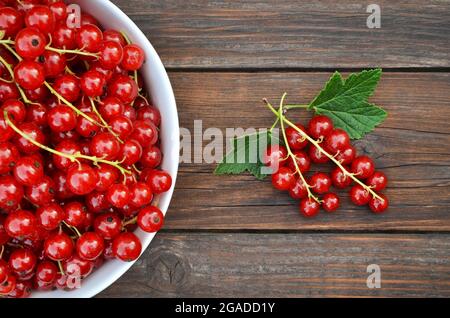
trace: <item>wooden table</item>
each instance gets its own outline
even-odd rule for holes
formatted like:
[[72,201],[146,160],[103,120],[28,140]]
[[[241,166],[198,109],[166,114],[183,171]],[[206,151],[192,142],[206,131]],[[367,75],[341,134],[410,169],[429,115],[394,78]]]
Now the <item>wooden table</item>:
[[[203,127],[268,127],[274,120],[261,103],[262,96],[276,101],[286,90],[291,101],[308,103],[335,69],[346,72],[380,66],[384,69],[383,77],[372,101],[389,111],[389,118],[372,133],[356,143],[358,150],[375,158],[376,165],[390,177],[390,185],[386,192],[392,202],[389,212],[383,215],[374,215],[365,208],[358,208],[348,203],[348,196],[343,193],[343,207],[335,214],[322,214],[311,220],[299,217],[297,204],[285,194],[273,190],[269,181],[258,181],[250,176],[214,176],[214,164],[182,164],[166,225],[132,269],[99,297],[196,297],[401,296],[450,296],[450,1],[376,1],[381,7],[381,29],[367,29],[366,1],[308,1],[244,0],[240,1],[172,0],[112,0],[130,16],[150,39],[167,67],[174,88],[182,127],[192,129],[194,119],[203,119]],[[381,289],[369,289],[366,285],[368,264],[378,264],[381,269]],[[301,113],[296,118],[304,122],[310,115]]]

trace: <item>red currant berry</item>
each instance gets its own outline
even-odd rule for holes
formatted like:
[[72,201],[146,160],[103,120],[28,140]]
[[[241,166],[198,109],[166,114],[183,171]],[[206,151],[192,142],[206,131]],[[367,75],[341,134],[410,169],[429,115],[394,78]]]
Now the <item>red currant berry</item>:
[[113,29],[109,30],[105,30],[103,33],[103,34],[104,41],[113,41],[117,43],[123,47],[127,44],[124,38],[120,32],[115,30],[111,30]]
[[389,202],[386,196],[382,195],[383,194],[378,194],[381,198],[381,199],[374,197],[370,199],[369,205],[370,209],[375,213],[381,213],[385,211],[388,207],[389,206]]
[[52,284],[56,280],[58,272],[58,269],[54,262],[48,261],[42,261],[37,265],[36,272],[36,278],[37,280],[46,284]]
[[53,180],[53,179],[45,175],[40,181],[30,187],[25,187],[25,195],[28,200],[32,203],[36,205],[44,205],[50,203],[54,198],[56,192],[57,186]]
[[43,206],[37,209],[36,213],[36,217],[39,225],[43,227],[46,230],[50,231],[55,229],[59,227],[65,216],[62,208],[57,204],[53,203],[48,205]]
[[47,109],[44,105],[40,104],[28,104],[27,107],[26,122],[31,122],[39,126],[47,126]]
[[16,179],[10,176],[0,176],[0,209],[10,210],[18,206],[24,195],[24,191],[22,185],[18,183]]
[[130,186],[130,188],[131,198],[129,203],[131,206],[139,208],[144,206],[150,204],[153,198],[153,195],[150,186],[142,182],[138,182]]
[[326,137],[325,142],[326,148],[334,154],[338,153],[338,151],[342,151],[347,148],[350,144],[350,140],[349,136],[346,131],[342,130],[343,129],[336,128]]
[[54,181],[53,190],[53,191],[55,195],[58,199],[67,199],[73,197],[74,195],[69,189],[67,185],[67,174],[63,171],[56,171],[53,175],[52,177]]
[[66,22],[67,16],[68,16],[67,5],[62,1],[61,1],[58,0],[51,3],[49,3],[49,9],[52,11],[55,22],[58,21],[62,21]]
[[362,206],[367,204],[370,200],[370,193],[366,190],[360,185],[355,185],[351,188],[350,193],[350,198],[353,203],[358,206]]
[[134,122],[134,130],[131,136],[131,138],[136,140],[144,147],[152,146],[153,145],[157,142],[158,138],[158,131],[156,127],[153,123],[138,120]]
[[80,89],[81,91],[79,79],[73,75],[68,74],[64,74],[56,78],[53,84],[54,90],[69,102],[75,102],[79,98],[80,94]]
[[332,181],[330,177],[325,173],[320,173],[320,172],[312,175],[309,181],[309,185],[310,185],[313,191],[319,194],[323,194],[329,191],[330,187],[331,187]]
[[140,228],[144,231],[149,233],[153,233],[159,231],[163,225],[164,221],[164,216],[160,209],[154,206],[149,206],[140,210],[137,217],[137,223]]
[[95,70],[89,70],[82,75],[80,79],[80,85],[83,92],[86,96],[93,98],[103,95],[104,88],[106,84],[106,80],[103,75],[99,72]]
[[[55,146],[55,150],[62,153],[70,155],[74,155],[75,153],[80,152],[80,149],[78,144],[72,141],[68,140],[64,140]],[[53,157],[53,162],[56,168],[60,169],[61,170],[66,170],[74,164],[70,159],[56,154],[54,154]]]
[[16,276],[11,274],[12,275],[8,275],[7,279],[4,283],[0,285],[0,295],[7,295],[14,291],[14,290],[16,286],[17,280]]
[[4,260],[0,259],[0,285],[1,285],[6,282],[8,277],[10,274],[10,270],[8,265]]
[[36,218],[32,212],[24,210],[16,210],[18,211],[11,212],[6,218],[4,222],[4,226],[7,233],[10,237],[17,238],[22,238],[31,236],[35,232],[37,224]]
[[22,29],[16,36],[15,39],[15,49],[18,54],[22,57],[28,59],[33,59],[38,57],[44,53],[46,44],[46,38],[44,34],[39,31],[39,29],[32,27]]
[[387,179],[386,175],[382,172],[378,171],[375,171],[367,180],[366,182],[368,186],[369,186],[375,191],[380,191],[384,189],[387,185]]
[[[351,178],[344,173],[339,167],[335,167],[330,174],[332,182],[334,186],[335,187],[339,189],[343,189],[349,186],[352,182]],[[344,167],[346,168],[348,172],[348,168]]]
[[106,213],[97,217],[94,221],[94,226],[95,232],[106,240],[110,240],[114,238],[121,233],[122,227],[122,222],[120,218],[117,214],[113,213]]
[[14,120],[14,123],[20,123],[24,121],[26,117],[27,109],[24,104],[20,101],[16,99],[11,99],[4,102],[1,108],[1,112],[3,113],[6,111],[10,117]]
[[325,211],[330,212],[332,212],[338,209],[340,204],[340,200],[338,196],[334,193],[328,193],[323,196],[322,208],[323,207]]
[[124,115],[120,115],[114,117],[109,120],[109,124],[113,132],[122,140],[124,140],[128,138],[133,131],[133,124],[131,120],[125,116]]
[[26,12],[25,18],[25,22],[26,26],[31,27],[35,27],[41,31],[42,33],[47,34],[54,30],[55,24],[54,17],[52,12],[48,6],[42,5],[36,5]]
[[45,256],[54,261],[63,261],[70,258],[72,254],[74,247],[73,241],[67,234],[63,233],[57,233],[49,236],[44,242],[44,250]]
[[312,162],[317,163],[326,163],[330,160],[320,149],[313,145],[310,145],[308,153],[310,158]]
[[294,174],[291,169],[290,169],[286,167],[280,167],[278,171],[276,173],[272,174],[272,183],[273,187],[279,190],[288,190],[295,185],[295,178]]
[[[308,156],[305,152],[301,151],[296,151],[294,152],[295,160],[299,169],[302,173],[306,173],[310,170],[311,162],[310,158]],[[288,166],[291,170],[296,171],[296,166],[293,159],[290,159],[288,165]]]
[[321,115],[317,115],[312,118],[309,123],[308,128],[308,132],[311,137],[315,139],[320,139],[320,138],[324,139],[326,137],[332,132],[333,128],[333,123],[331,119],[329,117]]
[[41,180],[44,176],[44,172],[42,164],[37,160],[30,156],[28,157],[23,157],[19,159],[13,169],[14,177],[23,185],[28,186],[32,186]]
[[9,172],[16,164],[16,163],[19,159],[19,152],[17,148],[12,143],[6,142],[2,142],[4,143],[0,143],[0,174],[5,174]]
[[94,232],[86,232],[77,240],[76,247],[78,255],[83,259],[88,260],[94,260],[101,256],[103,252],[104,248],[104,241],[102,237],[98,234]]
[[123,49],[123,57],[122,64],[121,64],[124,69],[128,71],[134,71],[140,69],[142,65],[144,62],[145,56],[144,52],[138,45],[134,44],[128,44],[130,45],[126,45]]
[[61,22],[57,24],[52,34],[52,45],[56,47],[56,48],[65,49],[71,50],[76,48],[76,40],[75,42],[76,29],[75,29],[68,27],[66,21],[61,21]]
[[85,202],[88,210],[93,213],[99,213],[106,210],[110,208],[110,204],[107,199],[106,194],[107,193],[101,192],[93,191],[86,196],[86,198]]
[[294,199],[301,199],[305,198],[308,194],[307,189],[304,183],[300,177],[299,179],[297,179],[293,187],[290,188],[289,191],[290,196]]
[[[99,126],[91,121],[82,116],[78,116],[77,121],[76,129],[77,133],[86,138],[91,138],[96,135],[99,130],[100,130],[100,126]],[[97,122],[101,122],[100,121],[97,115],[93,113],[87,112],[85,112],[86,115],[93,120]]]
[[159,111],[156,107],[150,106],[146,106],[142,107],[137,110],[136,118],[140,120],[149,120],[158,127],[160,126],[161,120],[161,116]]
[[134,234],[129,232],[124,232],[117,236],[113,241],[112,248],[114,256],[123,261],[130,262],[136,260],[140,255],[142,250],[142,246],[140,241],[138,237]]
[[85,195],[91,192],[95,189],[98,179],[96,172],[89,166],[85,164],[79,164],[72,167],[68,169],[67,176],[67,186],[69,190],[78,195]]
[[100,47],[100,56],[99,61],[102,66],[107,69],[112,69],[119,65],[122,61],[124,54],[124,50],[120,44],[114,41],[104,41]]
[[87,208],[82,204],[79,202],[69,202],[71,203],[67,203],[64,207],[64,222],[71,226],[78,227],[82,226],[84,224],[86,217],[87,212]]
[[[300,150],[307,146],[308,142],[308,141],[302,134],[292,127],[288,127],[287,129],[286,127],[286,134],[288,142],[289,145],[292,150]],[[300,124],[296,124],[297,128],[306,133],[306,132],[305,128],[301,125]]]
[[85,24],[87,25],[82,25],[78,31],[75,36],[75,40],[78,48],[90,52],[98,52],[100,48],[101,44],[103,40],[103,35],[100,29],[96,25],[90,24]]
[[122,115],[124,111],[124,106],[122,102],[117,98],[115,97],[106,97],[100,104],[99,108],[99,112],[103,118],[107,121],[116,116]]
[[9,261],[9,267],[12,271],[21,276],[27,275],[33,271],[36,265],[37,259],[33,252],[28,249],[21,248],[14,250],[10,256]]
[[171,188],[172,184],[172,178],[167,172],[158,170],[152,170],[149,174],[146,179],[147,184],[150,185],[151,189],[153,193],[158,194],[165,192],[166,192]]
[[66,274],[72,276],[77,276],[83,278],[84,278],[91,274],[94,268],[94,262],[87,260],[85,260],[80,257],[76,254],[72,256],[67,260],[63,262],[63,269]]
[[263,159],[263,163],[267,166],[272,167],[272,169],[276,169],[279,167],[283,166],[287,163],[287,159],[288,155],[287,150],[284,146],[280,145],[272,145],[267,148],[267,149],[264,154]]
[[[41,144],[45,144],[45,140],[46,138],[44,134],[40,128],[34,123],[25,123],[18,125],[19,129],[30,138]],[[18,148],[20,152],[27,154],[32,154],[37,152],[41,149],[29,141],[25,138],[17,134],[13,139],[15,144]]]
[[5,6],[0,7],[0,29],[4,31],[6,38],[11,37],[17,34],[23,27],[24,23],[22,14],[17,10],[11,7]]
[[115,207],[120,208],[122,208],[130,202],[131,197],[129,189],[126,185],[118,183],[113,185],[107,190],[106,197],[109,203]]
[[115,77],[114,81],[111,82],[108,88],[108,92],[110,96],[116,97],[124,103],[127,104],[131,103],[137,96],[139,90],[138,86],[134,80],[128,76],[124,75],[120,75]]
[[162,160],[162,155],[161,151],[158,147],[154,146],[151,146],[143,150],[142,157],[141,156],[140,162],[144,167],[153,169],[159,166]]
[[143,151],[141,146],[140,143],[135,140],[131,139],[125,141],[121,146],[118,158],[119,158],[121,162],[125,165],[130,166],[134,164],[141,159],[142,153]]
[[375,170],[375,166],[373,160],[367,156],[360,156],[356,158],[355,158],[353,162],[352,163],[351,169],[354,174],[360,179],[366,179],[371,176],[372,176]]
[[96,186],[96,190],[102,192],[107,190],[117,181],[119,177],[119,174],[118,169],[110,165],[104,164],[100,164],[98,168],[96,170],[98,177],[98,181]]
[[336,158],[341,164],[346,165],[351,164],[354,159],[356,155],[356,149],[352,146],[348,146],[343,150],[338,152],[338,153],[336,156]]
[[313,217],[317,215],[319,211],[320,207],[320,205],[318,202],[311,198],[305,198],[300,201],[300,204],[299,209],[301,214],[306,217]]
[[90,153],[94,156],[108,160],[112,160],[116,159],[120,151],[120,144],[118,140],[110,133],[104,132],[106,133],[101,133],[92,138],[90,149]]

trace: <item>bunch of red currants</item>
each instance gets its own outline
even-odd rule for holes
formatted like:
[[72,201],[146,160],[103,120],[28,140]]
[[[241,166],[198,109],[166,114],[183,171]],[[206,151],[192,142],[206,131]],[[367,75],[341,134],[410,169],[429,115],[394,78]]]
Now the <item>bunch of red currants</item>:
[[[361,206],[369,204],[370,209],[377,214],[386,210],[388,206],[388,200],[385,195],[378,193],[387,186],[387,177],[382,171],[375,171],[374,161],[366,155],[357,156],[357,151],[350,143],[350,138],[346,131],[338,128],[334,128],[332,120],[326,116],[318,115],[311,119],[307,129],[300,124],[286,128],[283,133],[287,142],[286,147],[282,145],[275,145],[268,147],[264,157],[264,164],[278,168],[272,175],[272,185],[279,190],[289,191],[290,197],[300,200],[300,213],[307,217],[313,217],[318,213],[321,207],[328,212],[336,211],[340,205],[340,199],[337,194],[329,191],[332,185],[338,189],[344,189],[355,183],[350,189],[350,199],[356,205]],[[322,164],[332,161],[337,165],[330,173],[316,172],[308,179],[303,175],[310,170],[312,163]],[[323,195],[320,200],[317,195]]]
[[41,0],[0,0],[0,276],[0,297],[26,297],[32,289],[47,290],[55,288],[70,289],[67,278],[76,274],[83,279],[105,260],[114,257],[124,261],[134,261],[141,253],[141,242],[133,232],[138,227],[147,232],[157,232],[161,227],[165,218],[156,205],[155,195],[168,191],[172,185],[171,175],[159,168],[162,158],[159,141],[160,113],[151,103],[145,91],[143,80],[139,72],[145,58],[142,48],[130,42],[125,35],[115,30],[102,30],[97,21],[87,13],[82,13],[79,27],[69,25],[66,5],[63,1]]

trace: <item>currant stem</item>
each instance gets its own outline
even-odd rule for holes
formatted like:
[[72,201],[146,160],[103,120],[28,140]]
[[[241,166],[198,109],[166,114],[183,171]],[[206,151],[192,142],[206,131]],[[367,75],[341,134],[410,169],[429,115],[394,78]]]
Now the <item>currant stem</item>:
[[137,216],[134,217],[122,223],[122,227],[124,230],[126,226],[131,224],[135,224],[137,221]]
[[79,55],[86,56],[94,57],[98,59],[99,58],[99,54],[98,53],[84,52],[86,51],[76,50],[58,49],[50,46],[46,46],[46,50],[55,52],[61,54],[75,54]]
[[57,261],[60,272],[62,275],[65,275],[64,269],[63,268],[62,263],[61,261]]
[[73,231],[78,237],[81,237],[81,234],[77,228],[68,224],[65,221],[61,222],[67,227]]
[[124,176],[127,174],[132,174],[132,172],[122,167],[118,161],[110,161],[97,157],[84,155],[78,152],[74,154],[69,154],[61,152],[46,146],[38,142],[26,134],[17,127],[10,119],[6,110],[5,109],[4,114],[5,120],[10,127],[18,134],[34,145],[42,149],[54,154],[68,159],[72,162],[80,164],[79,159],[85,159],[89,161],[92,161],[94,165],[98,165],[98,163],[102,163],[110,165],[118,169]]
[[361,186],[367,191],[375,198],[380,199],[378,200],[384,201],[378,194],[360,180],[356,178],[354,174],[348,171],[335,157],[324,150],[320,145],[320,143],[315,140],[302,130],[300,129],[293,123],[284,116],[279,114],[277,110],[268,102],[266,104],[269,109],[283,122],[294,129],[299,133],[307,140],[311,143],[318,149],[326,156],[331,160],[343,171],[344,175],[348,176],[355,182]]
[[287,110],[292,109],[301,108],[305,109],[309,107],[309,105],[305,104],[289,104],[284,106],[284,108]]
[[89,98],[91,105],[92,111],[97,115],[101,122],[104,128],[106,128],[119,142],[123,144],[124,143],[120,138],[112,129],[104,119],[99,112],[97,108],[93,99],[91,98]]
[[[319,203],[320,204],[321,202],[317,197],[313,195],[311,191],[311,187],[307,182],[302,173],[298,165],[295,154],[292,151],[289,145],[285,130],[284,124],[284,120],[280,120],[281,129],[282,131],[283,137],[288,154],[288,157],[293,161],[296,171],[299,175],[304,185],[307,190],[308,196],[308,198],[313,199]],[[284,93],[281,99],[279,108],[278,113],[279,119],[283,119],[284,118],[283,111],[283,106],[284,100],[287,94],[285,93]]]
[[1,246],[0,255],[0,260],[1,260],[5,249],[4,246],[4,245]]

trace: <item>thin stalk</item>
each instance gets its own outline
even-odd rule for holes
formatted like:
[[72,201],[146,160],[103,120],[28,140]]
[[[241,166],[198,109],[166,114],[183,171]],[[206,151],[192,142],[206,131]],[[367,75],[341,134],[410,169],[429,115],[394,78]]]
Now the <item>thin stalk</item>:
[[99,112],[97,108],[93,99],[91,98],[89,98],[91,105],[92,110],[98,117],[103,125],[103,127],[107,129],[119,142],[123,144],[124,143],[120,138],[112,129],[104,119]]
[[360,180],[356,178],[354,174],[348,171],[335,157],[324,150],[317,141],[312,138],[306,133],[300,129],[293,123],[284,116],[280,116],[279,112],[269,103],[266,103],[267,107],[283,122],[294,129],[298,132],[307,140],[320,150],[320,151],[337,165],[343,172],[347,176],[351,178],[354,182],[358,184],[371,194],[375,198],[380,199],[378,200],[384,201],[378,194]]

